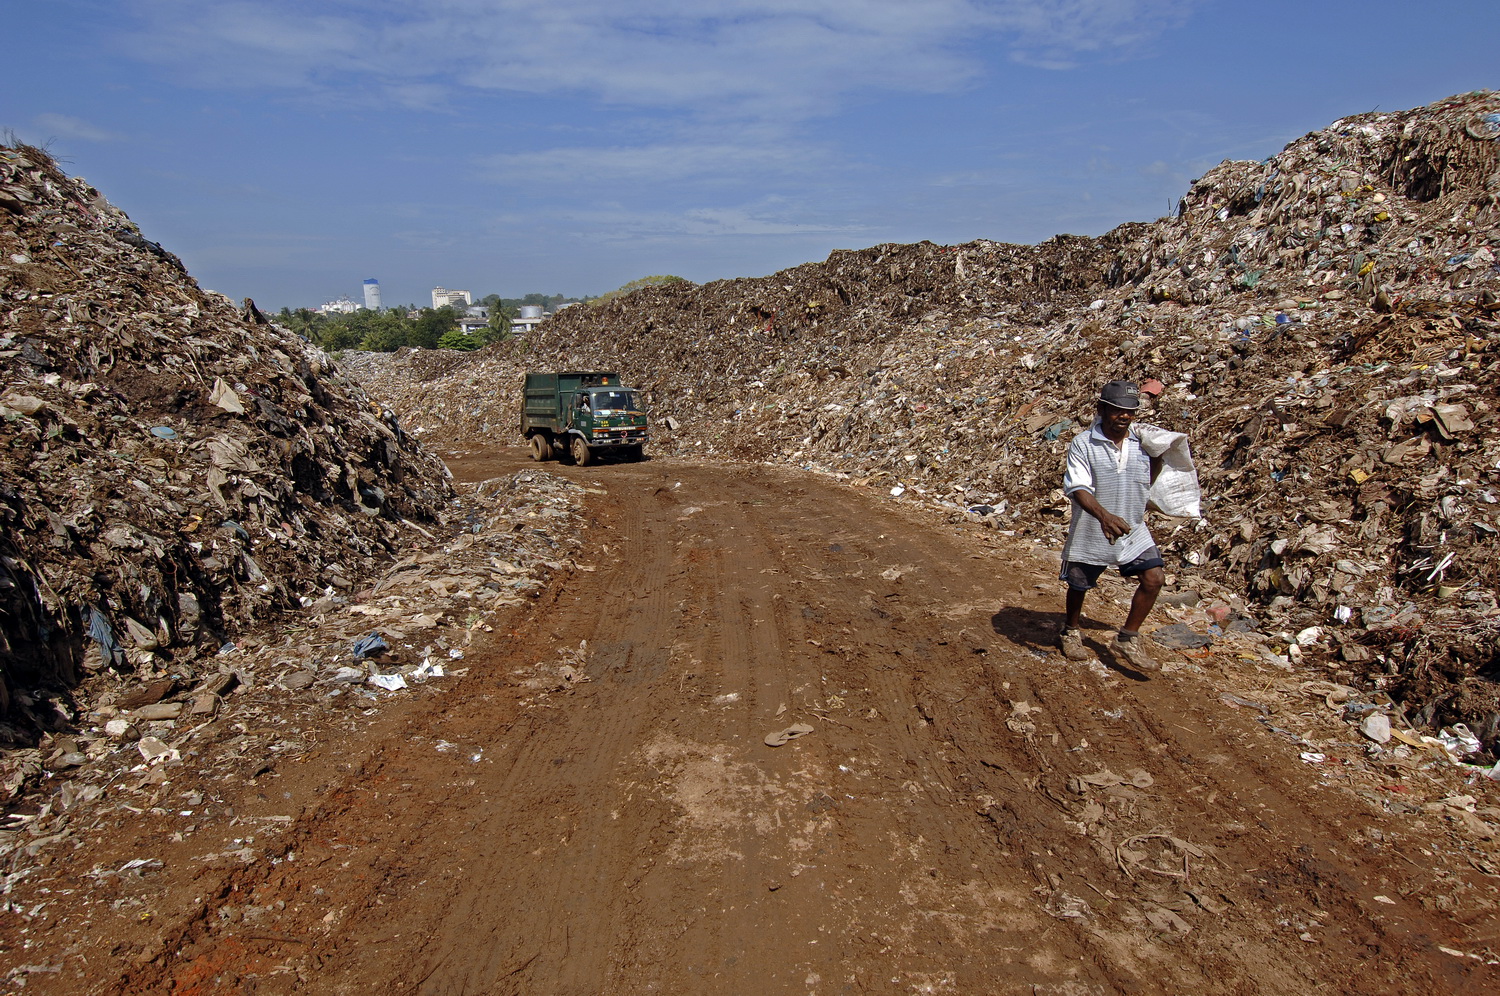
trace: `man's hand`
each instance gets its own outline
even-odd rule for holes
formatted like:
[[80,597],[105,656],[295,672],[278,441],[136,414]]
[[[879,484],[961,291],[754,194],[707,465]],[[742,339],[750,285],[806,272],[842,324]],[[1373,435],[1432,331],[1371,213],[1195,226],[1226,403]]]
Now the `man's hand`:
[[1080,507],[1097,519],[1107,539],[1112,543],[1131,532],[1131,526],[1122,518],[1104,509],[1091,492],[1080,490],[1074,492],[1073,497]]
[[1098,516],[1102,531],[1112,543],[1123,537],[1131,532],[1131,526],[1122,518],[1101,509],[1102,514]]

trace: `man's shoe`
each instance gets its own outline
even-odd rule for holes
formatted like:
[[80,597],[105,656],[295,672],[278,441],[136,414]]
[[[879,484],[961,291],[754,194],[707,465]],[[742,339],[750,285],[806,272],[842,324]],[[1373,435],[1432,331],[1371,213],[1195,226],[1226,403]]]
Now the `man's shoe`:
[[1084,647],[1080,630],[1076,628],[1063,628],[1058,634],[1058,645],[1065,657],[1070,660],[1079,661],[1090,659],[1093,655]]
[[1138,635],[1131,637],[1126,637],[1122,634],[1117,634],[1113,640],[1111,645],[1116,654],[1123,658],[1139,671],[1156,671],[1159,667],[1158,663],[1151,657],[1146,648],[1144,638]]

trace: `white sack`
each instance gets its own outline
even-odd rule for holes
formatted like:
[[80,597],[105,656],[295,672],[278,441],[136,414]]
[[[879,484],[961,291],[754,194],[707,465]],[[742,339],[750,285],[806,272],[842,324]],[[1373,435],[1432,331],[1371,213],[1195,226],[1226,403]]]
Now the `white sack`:
[[1142,449],[1149,457],[1162,459],[1161,469],[1148,494],[1148,507],[1170,516],[1201,518],[1201,490],[1186,434],[1167,430],[1153,425],[1142,424],[1134,427]]

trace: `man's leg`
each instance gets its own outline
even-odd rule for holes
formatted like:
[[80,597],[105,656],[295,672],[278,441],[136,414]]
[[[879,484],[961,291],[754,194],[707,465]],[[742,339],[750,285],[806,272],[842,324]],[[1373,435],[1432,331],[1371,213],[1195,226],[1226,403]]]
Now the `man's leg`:
[[1148,570],[1141,575],[1126,619],[1121,631],[1130,634],[1137,633],[1153,607],[1164,584],[1164,570],[1158,566]]
[[1146,650],[1144,641],[1139,634],[1139,628],[1151,610],[1164,583],[1164,570],[1155,566],[1142,573],[1125,623],[1113,642],[1113,648],[1133,666],[1142,671],[1153,671],[1157,669],[1157,663]]
[[1066,613],[1064,629],[1078,629],[1080,625],[1081,613],[1087,592],[1069,587],[1066,594]]
[[1070,584],[1067,589],[1065,605],[1065,619],[1063,627],[1058,636],[1058,645],[1065,657],[1071,660],[1086,660],[1093,656],[1083,645],[1080,627],[1081,613],[1087,590],[1076,589]]

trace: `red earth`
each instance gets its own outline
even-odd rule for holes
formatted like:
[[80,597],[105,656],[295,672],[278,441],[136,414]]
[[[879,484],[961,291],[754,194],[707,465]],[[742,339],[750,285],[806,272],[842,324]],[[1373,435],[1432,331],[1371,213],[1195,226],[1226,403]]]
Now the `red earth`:
[[[300,747],[211,775],[177,768],[154,806],[105,810],[93,833],[10,880],[0,971],[10,991],[53,994],[726,994],[1489,993],[1500,991],[1500,860],[1480,818],[1456,819],[1441,799],[1466,791],[1476,807],[1496,806],[1496,783],[1418,767],[1372,767],[1355,735],[1320,764],[1305,763],[1293,735],[1312,721],[1295,713],[1261,714],[1220,697],[1288,681],[1252,654],[1213,653],[1143,676],[1113,660],[1106,645],[1130,592],[1111,586],[1088,605],[1088,640],[1100,661],[1069,663],[1049,645],[1062,607],[1053,556],[1022,540],[939,518],[871,491],[792,471],[662,460],[551,471],[590,485],[579,561],[467,649],[465,674],[362,714],[328,708],[301,715]],[[525,463],[519,448],[449,462],[460,481],[498,477]]]

